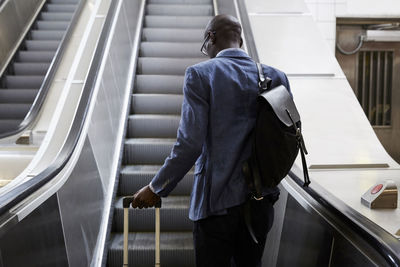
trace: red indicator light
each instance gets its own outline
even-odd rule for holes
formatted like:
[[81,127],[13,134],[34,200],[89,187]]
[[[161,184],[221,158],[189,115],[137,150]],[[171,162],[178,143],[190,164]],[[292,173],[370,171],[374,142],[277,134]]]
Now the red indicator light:
[[383,187],[383,184],[379,184],[377,185],[372,189],[371,194],[375,194],[379,192]]

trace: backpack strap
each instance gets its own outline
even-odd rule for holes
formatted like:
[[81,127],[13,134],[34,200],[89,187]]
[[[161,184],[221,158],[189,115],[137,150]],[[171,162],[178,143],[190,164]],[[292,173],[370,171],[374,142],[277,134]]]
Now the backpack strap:
[[306,160],[305,158],[305,154],[308,154],[303,137],[301,131],[300,127],[297,127],[293,119],[291,114],[287,108],[286,111],[289,118],[292,122],[293,127],[296,132],[296,137],[301,156],[302,161],[303,173],[304,178],[304,182],[303,186],[306,187],[311,183],[309,177]]
[[258,70],[258,74],[259,80],[258,85],[259,89],[259,93],[261,93],[269,89],[271,85],[272,80],[268,77],[265,77],[262,67],[261,63],[257,62],[256,61],[256,65]]
[[[253,241],[257,244],[259,243],[255,235],[251,220],[251,212],[250,201],[255,200],[259,201],[263,199],[262,192],[262,184],[258,164],[252,155],[248,160],[244,162],[242,166],[242,170],[246,179],[248,185],[251,192],[250,199],[247,200],[243,207],[243,212],[246,226]],[[260,63],[256,62],[258,73],[258,78],[259,80],[258,85],[260,94],[269,89],[272,81],[269,77],[265,77],[262,67]],[[255,130],[253,129],[250,137],[253,141],[256,137]],[[252,151],[256,151],[255,142],[254,140],[252,143]]]

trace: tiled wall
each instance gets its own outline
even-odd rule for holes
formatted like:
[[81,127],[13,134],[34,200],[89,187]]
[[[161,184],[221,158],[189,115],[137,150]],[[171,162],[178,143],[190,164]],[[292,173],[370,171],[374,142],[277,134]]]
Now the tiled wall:
[[317,23],[321,33],[327,42],[332,52],[336,51],[335,50],[336,24],[336,17],[372,17],[376,18],[387,17],[400,17],[400,0],[382,0],[378,1],[372,0],[304,0]]

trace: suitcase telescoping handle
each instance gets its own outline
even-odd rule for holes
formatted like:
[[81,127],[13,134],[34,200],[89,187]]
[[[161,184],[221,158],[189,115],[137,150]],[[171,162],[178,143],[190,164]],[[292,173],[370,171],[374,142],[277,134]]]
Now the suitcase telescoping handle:
[[[123,245],[123,267],[128,267],[128,244],[129,222],[129,207],[133,200],[133,196],[128,196],[130,197],[124,197],[123,199],[124,217],[124,235],[123,233],[124,239]],[[161,198],[160,200],[155,206],[155,261],[155,265],[156,267],[160,267],[160,213],[161,203],[162,205]]]

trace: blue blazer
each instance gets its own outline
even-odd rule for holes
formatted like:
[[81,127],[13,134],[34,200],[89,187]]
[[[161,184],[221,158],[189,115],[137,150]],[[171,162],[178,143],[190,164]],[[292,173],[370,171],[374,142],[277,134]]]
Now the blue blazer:
[[[182,106],[180,125],[177,134],[177,140],[169,156],[158,173],[151,181],[151,187],[159,196],[166,197],[191,168],[195,162],[194,180],[189,213],[189,218],[195,221],[214,215],[225,214],[227,208],[235,206],[244,202],[249,193],[246,183],[241,170],[243,161],[251,155],[251,143],[249,139],[249,135],[255,124],[256,112],[256,97],[258,93],[258,74],[255,62],[241,49],[230,48],[223,50],[214,58],[187,68],[183,88],[184,98]],[[290,90],[288,79],[284,73],[274,68],[263,65],[264,73],[272,79],[272,87],[283,85]],[[278,188],[264,190],[264,194],[275,193]]]

